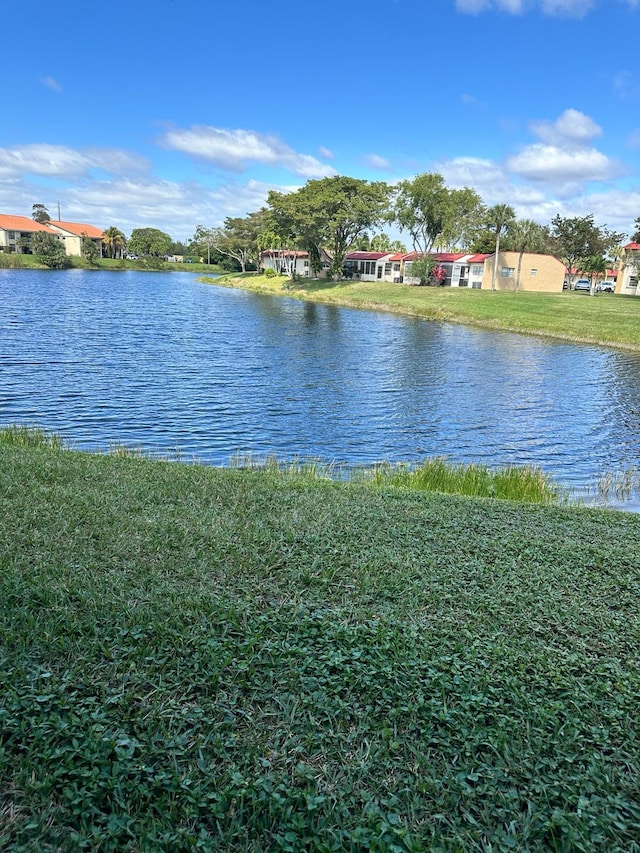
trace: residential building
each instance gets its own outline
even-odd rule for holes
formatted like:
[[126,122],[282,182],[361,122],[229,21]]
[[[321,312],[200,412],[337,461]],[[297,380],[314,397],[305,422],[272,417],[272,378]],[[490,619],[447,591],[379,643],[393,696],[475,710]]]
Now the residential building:
[[310,277],[327,275],[331,264],[331,258],[325,251],[321,249],[321,260],[322,268],[319,272],[311,269],[309,252],[284,249],[277,250],[267,250],[260,253],[260,270],[273,269],[280,275],[299,275],[305,277]]
[[87,224],[56,220],[51,220],[48,224],[53,229],[60,233],[64,242],[67,255],[72,256],[82,256],[82,240],[85,238],[92,240],[98,247],[101,256],[102,253],[102,243],[103,231],[95,226]]
[[47,224],[40,223],[26,217],[4,214],[0,214],[0,251],[9,253],[30,254],[29,246],[34,233],[47,233],[61,240],[61,235]]
[[628,295],[636,295],[640,296],[640,288],[638,284],[640,277],[640,243],[631,242],[623,247],[623,251],[620,261],[618,279],[618,284],[616,288],[616,292]]
[[[501,251],[498,256],[496,264],[496,254],[434,253],[430,256],[445,273],[441,283],[445,286],[492,290],[495,264],[495,290],[513,290],[548,292],[562,292],[565,275],[565,266],[553,256],[525,252],[521,257],[519,252]],[[411,275],[411,262],[418,256],[415,252],[404,256],[403,281],[409,284],[417,284],[419,280]]]
[[392,253],[386,252],[354,251],[347,254],[343,266],[343,271],[346,277],[364,281],[391,280],[385,277],[386,264]]
[[[531,253],[524,252],[521,257],[520,252],[510,251],[501,251],[496,259],[495,253],[487,257],[484,263],[484,270],[482,280],[482,289],[490,289],[494,286],[496,290],[515,290],[545,292],[562,292],[566,273],[566,268],[563,263],[552,255]],[[495,284],[493,286],[494,272],[495,263]],[[520,273],[518,282],[518,269]]]
[[22,254],[31,254],[30,243],[34,233],[47,233],[62,241],[67,256],[82,256],[82,237],[87,237],[97,243],[101,251],[103,232],[94,226],[86,224],[50,220],[46,223],[39,223],[27,217],[0,214],[0,251]]
[[[441,282],[441,286],[481,288],[482,284],[485,266],[485,260],[490,256],[481,254],[440,252],[430,254],[437,267],[441,268],[445,274]],[[418,279],[411,275],[411,264],[420,254],[413,252],[404,256],[404,264],[403,279],[406,284],[418,284]]]

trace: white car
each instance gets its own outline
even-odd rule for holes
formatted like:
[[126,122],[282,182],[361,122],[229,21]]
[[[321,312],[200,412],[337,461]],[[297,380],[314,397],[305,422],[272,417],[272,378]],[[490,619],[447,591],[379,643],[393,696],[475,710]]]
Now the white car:
[[598,285],[597,290],[600,292],[615,293],[615,283],[610,281],[603,281]]
[[583,291],[590,292],[591,286],[589,279],[583,278],[577,280],[574,284],[574,291]]

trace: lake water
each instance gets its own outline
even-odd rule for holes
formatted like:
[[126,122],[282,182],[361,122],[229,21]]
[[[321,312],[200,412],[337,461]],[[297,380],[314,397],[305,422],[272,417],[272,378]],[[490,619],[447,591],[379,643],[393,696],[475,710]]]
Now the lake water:
[[426,456],[443,455],[454,461],[539,465],[569,487],[583,488],[602,472],[618,472],[640,464],[640,356],[603,348],[546,342],[535,338],[441,324],[394,315],[331,307],[206,285],[187,273],[0,270],[0,424],[29,422],[60,433],[79,449],[107,449],[116,442],[142,448],[146,452],[224,464],[236,453],[275,454],[281,458],[312,457],[331,462],[416,461]]

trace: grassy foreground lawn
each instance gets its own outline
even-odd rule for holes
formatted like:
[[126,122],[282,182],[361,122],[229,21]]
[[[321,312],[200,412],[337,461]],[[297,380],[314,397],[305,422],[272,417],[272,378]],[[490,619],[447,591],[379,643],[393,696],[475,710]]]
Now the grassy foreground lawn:
[[526,292],[497,292],[451,288],[414,287],[381,282],[317,281],[293,283],[286,290],[282,277],[270,278],[249,273],[242,276],[227,275],[211,283],[340,305],[397,312],[435,320],[475,325],[480,327],[546,336],[569,341],[589,343],[640,350],[640,297],[600,293],[595,297],[580,293],[547,294]]
[[640,518],[620,513],[460,498],[359,485],[39,448],[0,447],[0,850],[210,851],[634,851],[640,838]]

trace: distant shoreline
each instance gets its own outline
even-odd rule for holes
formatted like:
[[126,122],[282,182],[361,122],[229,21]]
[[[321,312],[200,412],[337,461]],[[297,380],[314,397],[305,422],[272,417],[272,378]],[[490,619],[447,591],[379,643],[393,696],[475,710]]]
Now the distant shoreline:
[[204,275],[200,280],[204,282],[264,294],[287,297],[340,306],[387,312],[486,329],[530,335],[571,343],[611,347],[631,352],[640,352],[640,298],[603,293],[593,297],[585,294],[569,292],[553,294],[522,291],[514,292],[475,290],[471,291],[452,288],[417,287],[380,282],[312,280],[293,282],[282,278],[246,273],[242,274],[225,274],[214,280]]

